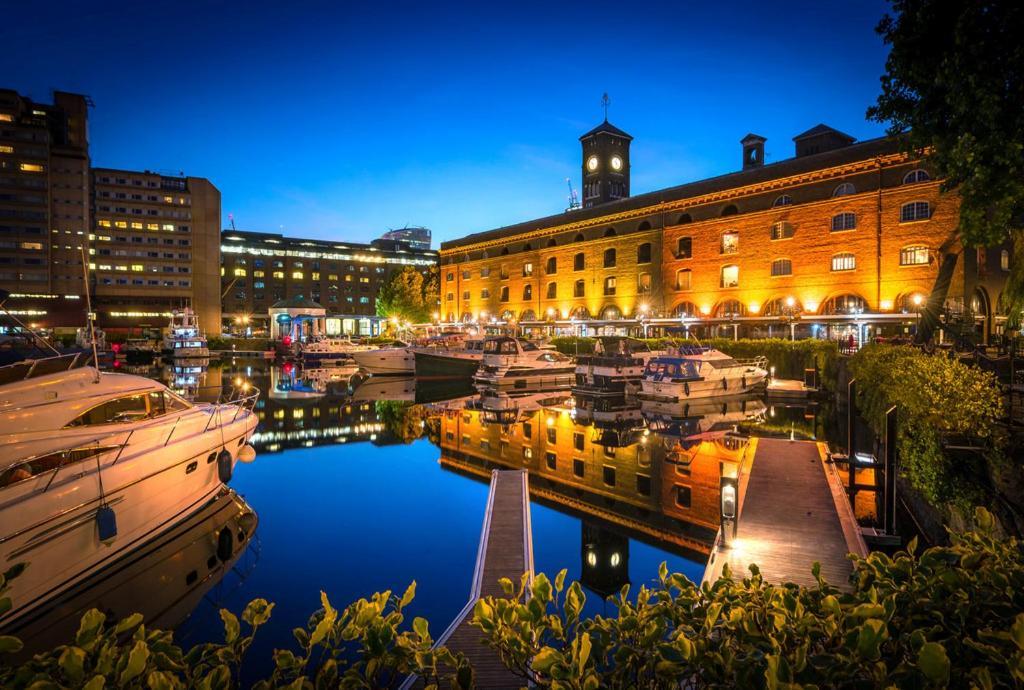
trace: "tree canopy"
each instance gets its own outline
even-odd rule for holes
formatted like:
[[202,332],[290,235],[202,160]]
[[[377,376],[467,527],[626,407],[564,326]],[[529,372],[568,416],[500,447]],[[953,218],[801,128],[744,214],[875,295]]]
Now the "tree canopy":
[[413,267],[407,266],[393,273],[381,287],[376,302],[376,314],[388,318],[397,318],[403,321],[415,323],[424,323],[430,320],[432,311],[435,307],[436,297],[429,275],[425,280],[423,273]]
[[1024,7],[1016,0],[980,0],[973,2],[948,2],[944,0],[892,0],[893,14],[884,16],[877,29],[891,49],[881,81],[882,91],[875,105],[868,109],[869,118],[889,124],[889,134],[901,136],[910,151],[926,153],[934,175],[943,179],[944,190],[957,192],[961,201],[958,231],[964,246],[994,246],[1012,239],[1015,247],[1009,282],[1003,298],[1013,317],[1018,317],[1024,302],[1024,181],[1024,41],[1020,41],[1020,29],[1024,24]]

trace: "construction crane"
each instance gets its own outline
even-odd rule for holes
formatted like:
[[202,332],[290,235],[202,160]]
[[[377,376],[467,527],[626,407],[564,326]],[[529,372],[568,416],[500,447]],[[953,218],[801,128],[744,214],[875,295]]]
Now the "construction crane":
[[577,192],[572,186],[571,179],[567,177],[566,182],[568,186],[569,192],[568,198],[570,203],[566,211],[578,210],[581,206]]

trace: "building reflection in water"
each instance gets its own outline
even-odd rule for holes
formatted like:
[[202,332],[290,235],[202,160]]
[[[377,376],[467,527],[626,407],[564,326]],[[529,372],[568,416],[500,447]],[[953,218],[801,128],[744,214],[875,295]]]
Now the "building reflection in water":
[[110,565],[43,606],[32,610],[22,618],[5,623],[4,633],[18,636],[26,644],[18,658],[26,658],[36,652],[52,648],[73,639],[82,615],[93,607],[106,614],[108,622],[117,621],[134,613],[142,613],[149,629],[173,629],[188,617],[205,597],[217,608],[219,599],[217,589],[227,573],[233,571],[243,579],[259,555],[249,548],[257,527],[257,515],[235,491],[224,489],[214,500],[179,524],[137,549],[131,551]]

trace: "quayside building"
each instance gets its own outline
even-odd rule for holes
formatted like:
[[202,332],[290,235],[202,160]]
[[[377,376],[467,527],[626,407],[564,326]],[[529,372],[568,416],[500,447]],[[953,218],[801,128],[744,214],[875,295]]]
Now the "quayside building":
[[440,245],[442,321],[501,323],[583,334],[611,330],[693,331],[698,335],[868,338],[880,334],[910,333],[935,284],[944,254],[961,251],[945,303],[948,313],[962,313],[970,305],[982,340],[1000,332],[999,295],[1010,267],[1010,248],[964,249],[954,240],[959,215],[957,195],[943,192],[926,162],[905,154],[897,140],[887,137],[861,141],[821,124],[794,137],[794,156],[767,165],[764,160],[765,138],[751,133],[741,139],[741,168],[735,172],[635,196],[630,195],[630,135],[606,121],[581,137],[582,208],[469,235]]

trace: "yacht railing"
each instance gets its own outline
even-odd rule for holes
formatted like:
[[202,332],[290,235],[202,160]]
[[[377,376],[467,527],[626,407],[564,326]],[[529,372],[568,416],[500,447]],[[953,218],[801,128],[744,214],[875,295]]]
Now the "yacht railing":
[[0,386],[42,376],[88,366],[92,363],[92,354],[85,351],[36,359],[30,359],[17,362],[0,367]]
[[254,409],[261,391],[253,386],[246,391],[235,388],[226,391],[222,390],[216,402],[214,414],[211,414],[204,432],[209,430],[215,416],[218,420],[217,427],[224,425],[223,412],[229,406],[234,406],[234,411],[230,420],[227,424],[233,423],[243,411],[250,412]]

